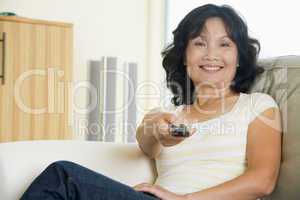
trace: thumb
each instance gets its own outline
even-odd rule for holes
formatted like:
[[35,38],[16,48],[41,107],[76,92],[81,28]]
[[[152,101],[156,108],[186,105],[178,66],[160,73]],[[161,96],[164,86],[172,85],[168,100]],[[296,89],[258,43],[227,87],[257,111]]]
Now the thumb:
[[176,121],[176,115],[171,113],[165,113],[163,117],[165,121],[169,123],[174,123],[172,122]]

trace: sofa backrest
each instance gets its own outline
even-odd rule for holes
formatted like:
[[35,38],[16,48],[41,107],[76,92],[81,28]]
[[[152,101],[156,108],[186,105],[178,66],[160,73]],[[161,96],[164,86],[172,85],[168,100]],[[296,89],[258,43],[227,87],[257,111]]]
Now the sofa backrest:
[[291,199],[291,200],[300,199],[300,56],[285,56],[281,57],[278,57],[260,60],[259,65],[265,68],[265,72],[259,76],[257,78],[251,92],[263,92],[272,96],[279,105],[281,111],[283,128],[282,149],[282,163],[278,183],[274,191],[270,196],[265,198],[266,199],[278,200]]

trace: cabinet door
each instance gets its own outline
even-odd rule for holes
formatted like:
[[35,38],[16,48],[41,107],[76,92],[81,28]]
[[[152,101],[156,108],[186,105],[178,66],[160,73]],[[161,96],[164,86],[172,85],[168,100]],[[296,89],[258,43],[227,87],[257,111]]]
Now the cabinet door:
[[46,26],[46,61],[48,81],[48,98],[47,129],[47,133],[49,138],[54,139],[72,138],[70,114],[71,108],[70,110],[71,103],[69,103],[71,96],[71,85],[72,52],[72,45],[73,41],[72,34],[72,29],[70,28],[54,26]]
[[68,122],[68,105],[65,105],[68,99],[66,85],[66,77],[65,72],[71,65],[70,56],[66,58],[62,56],[70,51],[70,44],[66,45],[64,40],[68,41],[59,27],[37,24],[9,22],[0,22],[0,34],[5,32],[5,63],[5,83],[1,85],[0,94],[0,141],[26,140],[37,139],[64,139],[72,136]]

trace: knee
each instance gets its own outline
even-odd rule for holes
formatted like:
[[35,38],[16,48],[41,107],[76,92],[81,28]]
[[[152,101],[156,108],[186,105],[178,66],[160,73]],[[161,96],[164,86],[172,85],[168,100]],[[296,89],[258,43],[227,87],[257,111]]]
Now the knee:
[[60,160],[58,161],[53,162],[46,168],[61,168],[65,169],[68,168],[73,167],[78,164],[75,163],[70,161],[64,160]]

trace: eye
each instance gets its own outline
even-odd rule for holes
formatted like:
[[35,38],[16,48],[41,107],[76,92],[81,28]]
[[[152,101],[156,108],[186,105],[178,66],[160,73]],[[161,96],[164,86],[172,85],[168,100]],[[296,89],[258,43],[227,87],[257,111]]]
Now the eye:
[[230,44],[226,42],[222,43],[221,42],[221,47],[230,47]]
[[195,46],[203,46],[201,47],[205,46],[205,43],[204,42],[195,42]]

